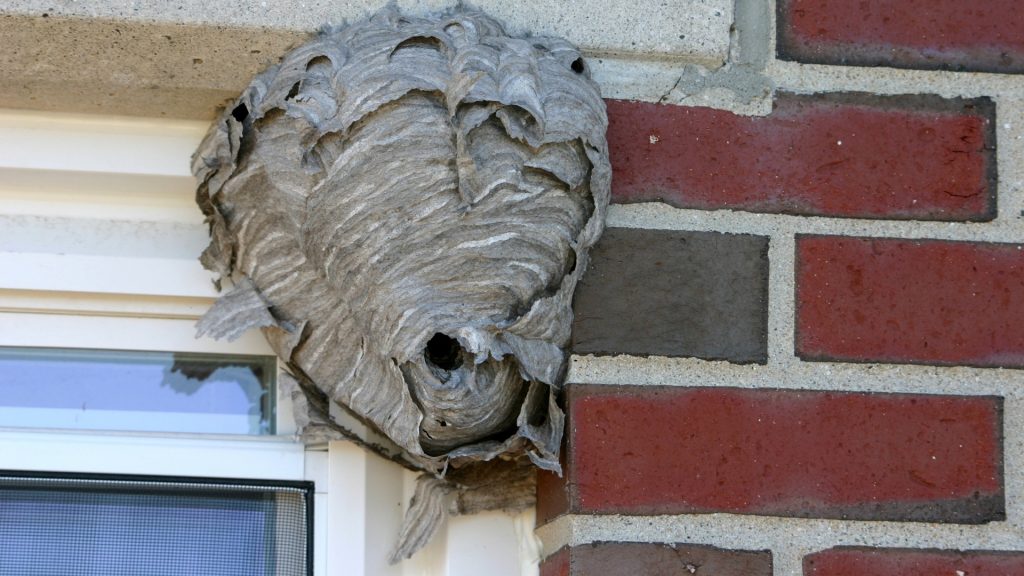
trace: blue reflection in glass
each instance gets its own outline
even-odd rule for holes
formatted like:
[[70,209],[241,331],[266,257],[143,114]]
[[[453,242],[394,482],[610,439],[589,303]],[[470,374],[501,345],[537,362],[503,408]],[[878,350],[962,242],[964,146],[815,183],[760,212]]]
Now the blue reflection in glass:
[[176,353],[27,348],[0,348],[0,426],[194,432],[244,434],[273,434],[274,357]]

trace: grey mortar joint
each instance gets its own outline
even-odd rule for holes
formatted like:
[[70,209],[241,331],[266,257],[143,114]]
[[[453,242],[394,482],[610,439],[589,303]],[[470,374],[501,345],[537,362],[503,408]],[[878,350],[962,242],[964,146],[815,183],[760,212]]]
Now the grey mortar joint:
[[765,115],[771,112],[775,83],[765,72],[772,55],[771,40],[771,21],[770,4],[759,0],[736,0],[734,8],[734,22],[730,30],[729,60],[720,68],[714,70],[695,64],[687,64],[673,86],[660,97],[659,103],[721,107],[723,101],[730,103],[728,107],[738,113],[750,115]]

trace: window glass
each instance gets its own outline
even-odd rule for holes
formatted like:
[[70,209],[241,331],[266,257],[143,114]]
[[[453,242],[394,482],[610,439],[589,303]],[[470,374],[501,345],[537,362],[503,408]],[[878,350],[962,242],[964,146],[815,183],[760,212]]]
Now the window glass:
[[161,431],[258,435],[274,433],[274,412],[275,358],[267,356],[240,356],[211,354],[36,348],[0,347],[0,427],[62,428],[108,430]]

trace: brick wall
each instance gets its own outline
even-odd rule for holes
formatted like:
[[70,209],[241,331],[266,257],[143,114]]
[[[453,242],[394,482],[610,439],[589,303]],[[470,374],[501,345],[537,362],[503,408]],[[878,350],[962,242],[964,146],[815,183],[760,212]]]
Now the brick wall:
[[735,575],[1024,575],[1024,141],[1024,11],[1008,0],[968,3],[952,0],[777,0],[773,3],[738,0],[728,63],[715,70],[687,66],[661,94],[615,88],[608,101],[614,202],[605,234],[575,300],[574,355],[564,399],[568,414],[563,478],[542,473],[538,490],[538,531],[548,555],[541,568],[543,576],[679,574]]

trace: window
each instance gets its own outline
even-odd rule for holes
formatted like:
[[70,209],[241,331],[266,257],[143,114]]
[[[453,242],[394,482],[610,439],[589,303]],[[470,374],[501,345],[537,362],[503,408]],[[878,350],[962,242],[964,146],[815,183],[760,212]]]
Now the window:
[[307,482],[253,482],[210,479],[39,473],[0,472],[0,575],[23,576],[75,576],[85,574],[112,576],[157,576],[213,574],[220,576],[310,576],[312,561],[309,535],[312,518],[312,484]]

